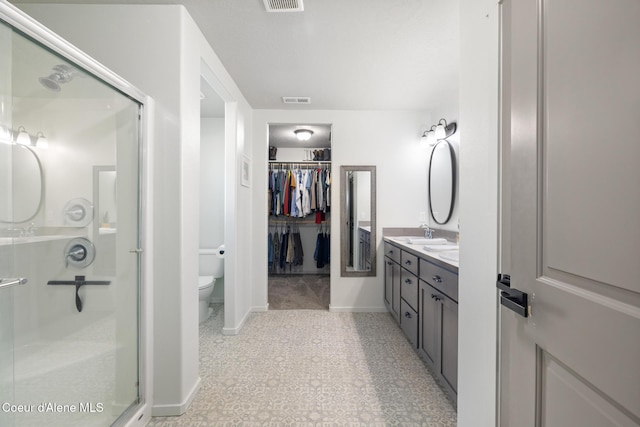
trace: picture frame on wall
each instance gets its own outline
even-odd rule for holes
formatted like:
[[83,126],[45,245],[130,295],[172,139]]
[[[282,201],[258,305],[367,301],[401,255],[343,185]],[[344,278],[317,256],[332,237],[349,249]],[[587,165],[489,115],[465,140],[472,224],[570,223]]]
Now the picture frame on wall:
[[250,187],[250,160],[247,156],[243,155],[242,154],[241,159],[240,175],[241,177],[241,185],[246,187]]

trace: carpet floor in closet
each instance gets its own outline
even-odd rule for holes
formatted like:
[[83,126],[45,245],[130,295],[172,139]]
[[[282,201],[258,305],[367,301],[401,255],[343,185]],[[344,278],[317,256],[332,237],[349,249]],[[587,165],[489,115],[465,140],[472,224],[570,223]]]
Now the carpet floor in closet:
[[328,310],[330,301],[330,275],[308,274],[285,274],[283,275],[270,275],[268,278],[268,301],[270,310],[288,310],[297,309]]
[[158,417],[151,420],[149,427],[286,426],[321,427],[330,426],[403,426],[456,427],[456,412],[453,406],[388,313],[333,313],[326,310],[272,310],[251,314],[237,336],[222,336],[224,305],[216,304],[211,318],[200,325],[200,390],[186,413],[178,417]]

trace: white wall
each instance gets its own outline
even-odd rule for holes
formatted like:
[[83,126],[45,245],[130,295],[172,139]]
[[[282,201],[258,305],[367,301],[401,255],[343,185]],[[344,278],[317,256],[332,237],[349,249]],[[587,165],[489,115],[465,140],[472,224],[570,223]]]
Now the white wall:
[[200,248],[215,248],[224,243],[224,203],[225,181],[224,158],[224,118],[201,118],[200,180]]
[[460,134],[460,224],[459,317],[458,426],[463,427],[492,427],[496,425],[496,326],[497,300],[495,284],[498,261],[498,78],[498,35],[499,21],[497,1],[461,0],[461,15]]
[[156,172],[153,193],[155,275],[154,292],[154,414],[176,414],[185,411],[198,388],[198,335],[197,290],[199,235],[199,197],[200,109],[199,102],[201,65],[210,71],[215,89],[227,103],[225,146],[225,169],[229,178],[226,195],[226,235],[227,254],[225,265],[226,290],[225,330],[232,333],[238,330],[250,310],[250,270],[236,266],[235,251],[250,253],[251,246],[249,220],[251,203],[248,189],[241,189],[237,195],[233,177],[237,174],[237,158],[245,149],[244,136],[251,125],[251,110],[233,81],[182,6],[96,5],[58,5],[28,4],[23,9],[155,99],[153,168]]
[[[225,149],[224,118],[201,118],[201,128],[200,179],[200,248],[215,248],[224,243],[225,189]],[[224,302],[224,278],[217,279],[211,299],[214,302]]]
[[[417,226],[419,222],[419,212],[428,212],[427,197],[427,178],[428,152],[420,147],[420,135],[432,122],[432,118],[428,112],[354,111],[325,111],[254,110],[253,163],[254,179],[253,198],[258,206],[266,206],[267,200],[266,184],[268,156],[267,123],[332,123],[332,215],[335,215],[331,225],[331,309],[335,311],[343,310],[354,311],[386,311],[383,300],[383,254],[381,244],[383,226]],[[377,235],[378,261],[376,277],[340,278],[339,246],[339,171],[341,165],[377,165]],[[254,278],[253,305],[259,308],[267,304],[267,254],[266,245],[255,245],[253,257],[255,263]],[[267,213],[253,216],[252,226],[255,239],[266,241],[267,231]]]

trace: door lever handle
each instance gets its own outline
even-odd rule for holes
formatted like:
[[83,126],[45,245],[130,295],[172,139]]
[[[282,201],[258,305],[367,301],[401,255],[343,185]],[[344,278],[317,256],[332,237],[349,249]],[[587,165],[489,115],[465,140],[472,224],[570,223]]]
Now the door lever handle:
[[520,315],[526,318],[529,314],[528,301],[528,294],[517,289],[511,288],[510,275],[504,274],[498,274],[496,285],[501,291],[501,296],[500,300],[501,304]]

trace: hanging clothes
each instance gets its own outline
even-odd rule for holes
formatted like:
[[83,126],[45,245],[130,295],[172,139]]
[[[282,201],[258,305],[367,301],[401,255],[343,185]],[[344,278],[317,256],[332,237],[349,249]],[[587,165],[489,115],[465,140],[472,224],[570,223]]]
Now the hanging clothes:
[[269,269],[273,268],[274,259],[273,244],[273,236],[271,232],[268,235],[268,265]]
[[280,238],[277,226],[272,240],[273,244],[273,257],[274,261],[272,266],[272,270],[274,273],[277,271],[277,267],[279,263],[280,253]]
[[268,184],[268,205],[269,215],[283,215],[298,218],[303,218],[318,211],[327,212],[330,206],[330,170],[328,166],[322,167],[315,167],[311,169],[295,168],[287,168],[284,164],[282,169],[269,169]]
[[281,237],[280,252],[279,262],[279,266],[281,270],[285,270],[286,263],[286,259],[288,244],[288,237],[289,237],[287,232],[283,232]]

